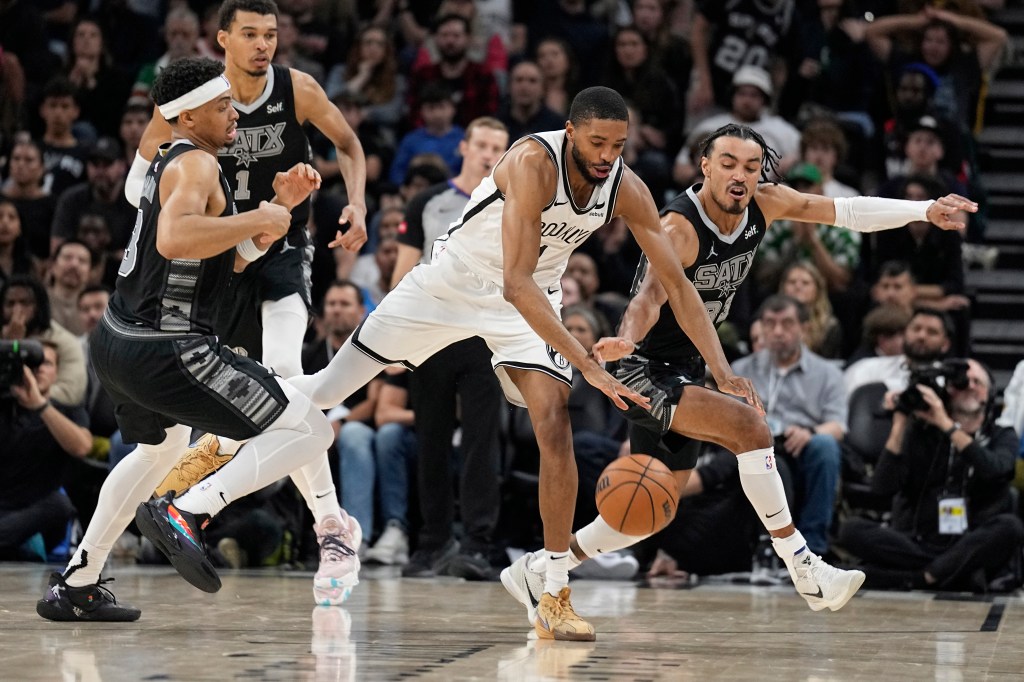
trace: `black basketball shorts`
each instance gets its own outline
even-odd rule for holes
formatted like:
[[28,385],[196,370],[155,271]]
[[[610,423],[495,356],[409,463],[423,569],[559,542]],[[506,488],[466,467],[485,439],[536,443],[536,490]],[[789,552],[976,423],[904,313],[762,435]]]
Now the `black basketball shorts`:
[[97,328],[90,341],[90,354],[97,375],[113,401],[116,419],[125,443],[159,444],[165,437],[165,429],[179,423],[237,440],[252,438],[262,432],[281,415],[289,401],[273,373],[251,358],[239,355],[219,344],[215,336],[167,337],[125,327],[110,328],[105,319]]
[[694,468],[702,450],[703,442],[670,431],[673,414],[686,386],[693,384],[704,385],[705,363],[701,357],[695,356],[680,364],[669,364],[650,360],[639,355],[630,355],[620,360],[611,368],[613,376],[631,389],[650,399],[650,410],[641,407],[624,398],[629,408],[622,413],[628,421],[631,452],[638,454],[648,454],[662,461],[673,471],[688,470]]

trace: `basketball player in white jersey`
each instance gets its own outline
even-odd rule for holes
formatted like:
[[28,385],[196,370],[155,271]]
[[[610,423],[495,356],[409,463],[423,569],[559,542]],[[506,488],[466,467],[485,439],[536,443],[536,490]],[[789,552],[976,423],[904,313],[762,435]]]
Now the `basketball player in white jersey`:
[[627,135],[627,108],[619,93],[604,87],[583,89],[573,101],[565,130],[530,135],[515,143],[473,193],[459,221],[435,244],[433,263],[415,267],[355,332],[322,372],[291,380],[319,406],[335,405],[380,372],[380,364],[400,364],[412,369],[443,347],[474,335],[482,337],[492,352],[492,363],[509,401],[528,409],[540,450],[540,504],[548,560],[544,591],[538,600],[537,635],[545,639],[594,640],[594,628],[572,610],[568,585],[569,540],[578,482],[567,407],[572,365],[623,410],[625,398],[644,406],[649,401],[610,376],[564,327],[559,318],[561,292],[558,285],[571,253],[593,232],[616,216],[622,216],[664,283],[675,317],[707,359],[711,372],[724,391],[754,400],[751,382],[733,375],[698,293],[686,278],[659,223],[656,207],[647,188],[620,159]]
[[[618,361],[614,376],[647,397],[653,408],[644,410],[633,407],[623,415],[630,421],[631,451],[656,456],[673,471],[681,494],[696,463],[703,440],[713,442],[736,453],[742,489],[773,540],[774,548],[787,567],[796,589],[813,611],[841,609],[864,583],[864,572],[835,569],[810,550],[802,534],[795,528],[775,462],[774,441],[763,412],[704,387],[704,365],[684,330],[668,314],[662,281],[648,277],[642,258],[631,300],[616,337],[602,339],[594,346],[594,353],[606,361]],[[772,222],[781,219],[836,225],[864,233],[899,227],[915,220],[927,220],[947,231],[964,228],[956,219],[959,211],[975,212],[977,204],[957,195],[921,202],[863,197],[834,199],[801,193],[775,183],[762,182],[774,172],[775,154],[755,130],[731,123],[716,130],[702,142],[701,165],[704,180],[668,203],[662,210],[662,225],[673,246],[672,257],[680,263],[704,300],[709,318],[718,326],[727,318],[734,294],[748,274],[758,245]],[[571,569],[592,556],[629,547],[646,537],[621,534],[599,517],[576,533],[571,543]],[[533,593],[539,593],[546,556],[529,552],[501,573],[503,585],[526,606],[529,620],[534,621]],[[801,435],[809,440],[815,432],[803,428]]]
[[[239,113],[237,138],[218,151],[218,160],[230,182],[239,210],[247,210],[272,197],[272,179],[298,162],[309,162],[309,144],[301,126],[310,122],[334,143],[349,202],[338,219],[350,228],[330,245],[357,252],[365,241],[365,160],[357,136],[314,79],[304,72],[272,64],[277,40],[277,7],[273,0],[225,0],[220,7],[218,41],[225,50],[225,74],[231,84],[232,104]],[[220,309],[214,323],[216,332],[226,346],[240,346],[285,379],[301,373],[301,345],[309,323],[311,246],[306,228],[311,203],[307,200],[293,210],[290,233],[270,247],[266,255],[233,279],[228,290],[234,298]],[[320,549],[320,564],[314,580],[314,600],[319,604],[338,604],[345,600],[358,581],[359,560],[356,554],[362,534],[357,522],[340,508],[326,453],[290,475],[312,512]],[[209,433],[188,451],[157,491],[182,490],[229,461],[242,443]],[[147,129],[125,188],[127,199],[137,205],[142,178],[158,145],[170,137],[170,124],[156,111]]]

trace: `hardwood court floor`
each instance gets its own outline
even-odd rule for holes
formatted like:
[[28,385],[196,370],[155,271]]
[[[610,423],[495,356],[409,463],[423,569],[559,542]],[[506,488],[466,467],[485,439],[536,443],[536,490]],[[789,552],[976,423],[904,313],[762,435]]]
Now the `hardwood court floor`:
[[33,609],[45,586],[46,570],[38,565],[0,564],[0,638],[0,680],[74,680],[80,682],[155,680],[482,680],[521,681],[544,680],[798,681],[855,680],[935,680],[943,682],[1024,679],[1024,600],[1019,595],[984,601],[937,598],[933,594],[864,592],[839,612],[812,613],[790,588],[709,585],[686,590],[644,589],[625,582],[573,582],[575,608],[592,619],[598,631],[597,643],[539,642],[529,636],[524,610],[510,599],[499,583],[468,583],[452,579],[414,580],[397,578],[394,569],[368,570],[345,608],[313,607],[310,574],[223,571],[223,590],[211,596],[193,589],[167,567],[116,567],[112,587],[118,598],[143,609],[141,621],[125,624],[44,622]]

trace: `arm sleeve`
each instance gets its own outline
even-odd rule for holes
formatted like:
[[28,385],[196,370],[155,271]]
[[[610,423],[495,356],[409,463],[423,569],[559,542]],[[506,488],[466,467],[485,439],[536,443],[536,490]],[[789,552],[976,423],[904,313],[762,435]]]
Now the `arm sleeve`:
[[834,225],[862,232],[872,232],[904,226],[910,222],[927,220],[927,209],[934,201],[912,201],[861,196],[849,198],[834,198],[836,219]]

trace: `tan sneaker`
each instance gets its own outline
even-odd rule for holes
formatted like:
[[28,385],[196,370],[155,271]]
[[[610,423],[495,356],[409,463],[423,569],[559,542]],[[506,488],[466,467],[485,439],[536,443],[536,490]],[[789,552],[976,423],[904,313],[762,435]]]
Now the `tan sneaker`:
[[570,641],[596,641],[594,628],[575,613],[570,601],[570,587],[563,587],[557,598],[546,592],[542,596],[537,607],[537,614],[534,625],[538,637],[542,639]]
[[186,452],[171,471],[156,489],[155,494],[159,497],[172,490],[182,493],[209,475],[216,471],[232,459],[233,455],[220,451],[220,444],[217,436],[213,434],[205,434],[193,445]]

